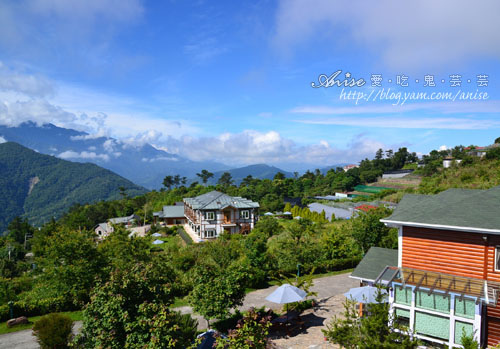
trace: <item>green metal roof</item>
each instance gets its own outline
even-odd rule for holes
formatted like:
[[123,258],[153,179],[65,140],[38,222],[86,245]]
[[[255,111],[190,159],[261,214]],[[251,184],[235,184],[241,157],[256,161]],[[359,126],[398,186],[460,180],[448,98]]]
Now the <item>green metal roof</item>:
[[398,266],[398,250],[376,247],[371,247],[358,265],[352,273],[351,276],[357,278],[369,281],[374,281],[384,269],[387,266]]
[[259,204],[248,199],[240,197],[232,197],[226,194],[216,191],[212,191],[208,193],[203,194],[194,198],[187,198],[183,201],[194,209],[212,210],[217,209],[222,209],[230,206],[237,208],[258,208]]
[[453,228],[454,227],[461,230],[469,230],[473,231],[478,230],[491,231],[500,233],[500,186],[485,190],[463,189],[449,189],[436,195],[421,195],[409,194],[405,195],[391,216],[383,220],[382,222],[398,224],[404,223],[422,226],[428,225],[433,226]]

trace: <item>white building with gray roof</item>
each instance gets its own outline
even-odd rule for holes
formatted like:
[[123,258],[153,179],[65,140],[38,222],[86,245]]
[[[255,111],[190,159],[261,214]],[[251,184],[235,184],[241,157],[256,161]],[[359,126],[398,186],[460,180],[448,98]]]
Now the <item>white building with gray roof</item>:
[[217,191],[213,191],[193,198],[184,198],[184,214],[187,220],[186,229],[192,236],[193,234],[199,239],[206,239],[215,238],[224,233],[234,234],[235,233],[248,233],[253,229],[258,217],[259,204],[248,199],[240,197],[233,197]]

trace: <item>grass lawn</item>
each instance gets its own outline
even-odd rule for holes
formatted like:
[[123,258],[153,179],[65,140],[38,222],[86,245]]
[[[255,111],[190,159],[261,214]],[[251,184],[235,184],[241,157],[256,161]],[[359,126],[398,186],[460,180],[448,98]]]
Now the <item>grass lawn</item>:
[[185,298],[175,298],[175,300],[171,307],[171,308],[175,308],[189,305],[189,304],[186,298],[188,297],[183,297]]
[[[0,334],[4,334],[8,333],[15,332],[22,330],[31,329],[33,326],[34,322],[35,322],[41,318],[41,316],[33,316],[35,317],[30,317],[28,318],[30,322],[31,323],[18,325],[17,326],[10,328],[8,328],[6,322],[4,322],[0,323]],[[63,312],[61,313],[67,315],[74,321],[78,321],[82,320],[82,311],[75,311],[71,312]]]
[[158,248],[163,250],[167,250],[171,247],[175,248],[179,248],[181,244],[181,240],[180,236],[176,235],[174,236],[160,237],[157,239],[164,241],[164,243],[159,245],[150,245],[153,247]]

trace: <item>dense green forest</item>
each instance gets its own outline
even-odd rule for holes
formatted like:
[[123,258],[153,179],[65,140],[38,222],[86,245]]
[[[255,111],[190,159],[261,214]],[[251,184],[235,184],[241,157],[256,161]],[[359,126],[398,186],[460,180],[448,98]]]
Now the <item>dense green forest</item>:
[[74,163],[38,153],[13,142],[0,144],[0,232],[4,231],[10,221],[17,216],[27,217],[31,223],[38,225],[48,221],[53,217],[58,218],[72,205],[76,203],[93,203],[101,200],[118,199],[120,195],[120,186],[124,192],[131,196],[143,194],[146,190],[115,174],[96,165],[88,163]]

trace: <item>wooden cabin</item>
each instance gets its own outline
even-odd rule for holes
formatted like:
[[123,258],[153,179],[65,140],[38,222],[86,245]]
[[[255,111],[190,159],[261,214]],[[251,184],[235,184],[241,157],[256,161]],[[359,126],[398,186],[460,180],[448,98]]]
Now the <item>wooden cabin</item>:
[[483,347],[500,344],[500,305],[498,301],[500,286],[500,186],[487,190],[450,189],[435,195],[406,195],[391,216],[382,220],[388,226],[398,228],[398,266],[385,266],[375,281],[389,280],[391,311],[397,321],[403,322],[423,340],[452,347],[460,347],[460,338],[464,330],[468,334],[473,334]]

